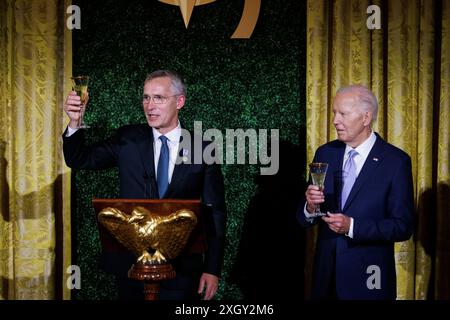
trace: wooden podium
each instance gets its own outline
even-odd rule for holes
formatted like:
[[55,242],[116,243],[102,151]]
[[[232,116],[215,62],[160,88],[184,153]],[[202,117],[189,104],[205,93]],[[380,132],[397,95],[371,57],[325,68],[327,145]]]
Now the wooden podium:
[[[93,205],[95,209],[101,245],[104,252],[132,251],[137,254],[133,244],[143,241],[145,249],[158,249],[145,246],[150,242],[144,242],[149,239],[163,248],[155,251],[154,256],[161,252],[170,258],[175,258],[180,248],[171,251],[172,242],[178,239],[181,233],[183,238],[182,251],[193,253],[202,253],[206,251],[206,239],[201,212],[201,200],[150,199],[93,199]],[[140,257],[131,267],[128,272],[128,278],[137,280],[144,281],[144,295],[146,300],[158,300],[160,281],[173,278],[177,275],[170,263],[166,259],[158,260],[156,258],[146,259],[152,255],[147,254]],[[183,231],[183,225],[175,223],[185,218],[174,215],[187,212],[196,216],[189,221],[191,227],[196,220],[195,226]],[[153,217],[143,221],[147,221],[147,225],[138,225],[134,222],[149,216]],[[136,233],[142,232],[147,226],[148,233],[144,235]],[[155,241],[154,236],[162,236],[161,240]],[[106,226],[105,221],[105,215],[110,224]],[[162,228],[155,227],[158,223],[162,224]],[[173,228],[170,222],[174,222]]]

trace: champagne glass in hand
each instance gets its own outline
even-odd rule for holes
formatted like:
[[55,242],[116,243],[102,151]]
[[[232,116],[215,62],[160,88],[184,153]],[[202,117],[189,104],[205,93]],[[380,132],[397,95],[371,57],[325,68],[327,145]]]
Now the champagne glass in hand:
[[[326,174],[328,168],[328,164],[326,163],[312,163],[309,165],[310,171],[310,173],[313,185],[317,186],[322,192],[324,189],[324,185]],[[320,204],[315,204],[315,209],[313,213],[311,214],[315,217],[326,216],[326,213],[321,212],[320,208]]]
[[89,128],[89,126],[85,124],[83,120],[86,106],[87,94],[89,78],[89,76],[85,76],[81,75],[82,76],[74,76],[71,78],[73,85],[73,91],[76,91],[77,95],[80,96],[81,100],[81,106],[80,115],[77,128]]

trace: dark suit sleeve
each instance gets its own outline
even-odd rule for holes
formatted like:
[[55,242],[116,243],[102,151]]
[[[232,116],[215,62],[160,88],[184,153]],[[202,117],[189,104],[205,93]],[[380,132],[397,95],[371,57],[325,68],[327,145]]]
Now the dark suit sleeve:
[[63,135],[63,149],[65,161],[67,166],[74,169],[101,169],[115,166],[117,162],[118,148],[119,145],[118,140],[118,135],[116,135],[104,142],[96,145],[90,146],[85,146],[85,137],[84,130],[79,130],[74,133],[70,137],[66,137],[67,128]]
[[305,199],[299,203],[296,214],[297,220],[300,224],[302,226],[306,228],[310,227],[318,223],[320,219],[319,218],[321,217],[312,218],[312,220],[307,220],[305,215],[304,213],[304,209],[306,201]]
[[206,232],[208,248],[205,257],[204,272],[220,276],[223,260],[225,240],[226,220],[226,211],[224,195],[224,182],[220,167],[218,164],[206,165],[204,180],[203,195],[202,202],[206,205],[208,217],[206,218],[207,222]]
[[398,167],[394,175],[391,180],[390,191],[387,196],[386,203],[385,218],[380,220],[362,219],[354,219],[353,239],[358,242],[373,241],[384,241],[391,242],[404,241],[410,238],[413,232],[414,224],[414,211],[413,188],[413,181],[412,176],[411,161],[409,157],[404,157],[401,162],[397,165]]

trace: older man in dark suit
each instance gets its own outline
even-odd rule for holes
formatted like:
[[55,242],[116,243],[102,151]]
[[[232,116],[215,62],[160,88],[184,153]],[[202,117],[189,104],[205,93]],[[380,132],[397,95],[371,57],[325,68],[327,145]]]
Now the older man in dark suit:
[[[297,213],[297,218],[302,225],[307,227],[320,222],[320,228],[316,251],[312,297],[318,299],[396,299],[396,277],[394,253],[394,242],[410,239],[413,231],[413,187],[411,163],[410,157],[406,153],[385,141],[372,130],[372,122],[376,119],[378,105],[374,94],[364,86],[356,85],[338,89],[333,106],[333,123],[337,131],[338,139],[318,148],[313,161],[329,164],[323,191],[311,184],[305,193],[306,203],[302,202]],[[313,213],[316,204],[321,205],[321,211],[328,213],[325,217],[315,217]]]
[[[209,216],[204,218],[207,241],[207,250],[204,255],[185,252],[173,262],[177,275],[176,279],[162,281],[160,299],[187,299],[196,298],[196,293],[204,292],[204,299],[212,299],[217,290],[223,257],[225,226],[225,208],[223,178],[218,163],[207,164],[201,157],[200,163],[192,162],[194,152],[202,152],[207,143],[202,144],[200,151],[182,147],[180,140],[187,138],[179,122],[178,113],[185,103],[186,91],[183,80],[175,72],[167,70],[157,70],[146,77],[143,89],[143,109],[147,120],[146,124],[124,126],[117,130],[116,134],[102,143],[92,146],[85,146],[84,131],[77,129],[81,110],[83,106],[79,97],[74,91],[68,95],[64,108],[71,121],[63,135],[65,160],[69,167],[77,169],[101,169],[115,166],[119,168],[120,184],[120,197],[125,198],[150,198],[193,199],[200,198],[209,210],[204,212]],[[106,264],[117,264],[118,268],[111,268],[119,277],[119,297],[126,299],[140,296],[141,290],[139,284],[126,279],[127,268],[134,260],[130,257],[124,257],[122,262],[113,257]],[[179,161],[181,157],[192,161]]]

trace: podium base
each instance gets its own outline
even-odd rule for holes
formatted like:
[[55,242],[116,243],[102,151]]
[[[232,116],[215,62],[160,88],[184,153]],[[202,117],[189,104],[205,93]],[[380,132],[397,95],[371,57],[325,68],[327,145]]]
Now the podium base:
[[128,272],[128,277],[135,280],[144,281],[144,294],[145,300],[159,300],[160,281],[173,278],[177,275],[170,263],[152,264],[146,264],[138,262],[134,264]]

